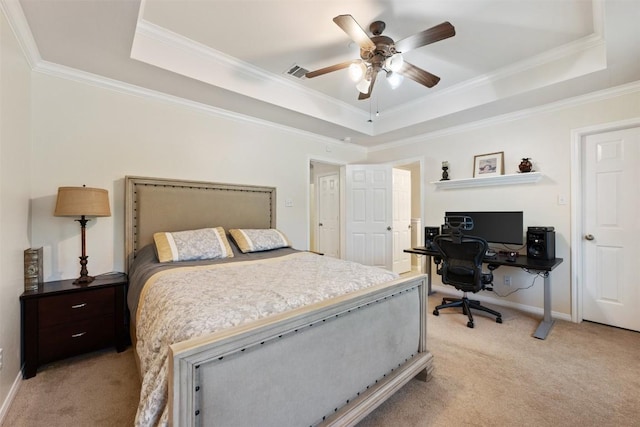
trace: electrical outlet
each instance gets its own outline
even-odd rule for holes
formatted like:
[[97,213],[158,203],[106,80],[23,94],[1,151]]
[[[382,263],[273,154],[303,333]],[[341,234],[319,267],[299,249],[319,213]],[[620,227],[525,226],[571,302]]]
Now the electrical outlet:
[[504,276],[504,285],[508,287],[512,286],[511,285],[511,276]]

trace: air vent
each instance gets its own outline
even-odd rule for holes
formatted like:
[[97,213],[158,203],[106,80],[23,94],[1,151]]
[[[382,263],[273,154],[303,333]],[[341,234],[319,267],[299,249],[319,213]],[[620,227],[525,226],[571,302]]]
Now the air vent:
[[286,74],[290,75],[297,78],[303,78],[308,71],[308,70],[299,66],[294,64],[291,68],[286,71]]

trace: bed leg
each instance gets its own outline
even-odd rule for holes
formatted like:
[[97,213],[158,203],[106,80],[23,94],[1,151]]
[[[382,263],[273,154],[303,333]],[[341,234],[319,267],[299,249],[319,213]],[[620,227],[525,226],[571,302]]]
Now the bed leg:
[[433,369],[432,358],[429,362],[428,366],[427,366],[415,376],[415,378],[421,381],[427,382],[430,381],[433,375],[432,374]]
[[428,382],[431,378],[432,377],[430,372],[428,372],[426,368],[423,370],[415,376],[415,378],[421,381]]

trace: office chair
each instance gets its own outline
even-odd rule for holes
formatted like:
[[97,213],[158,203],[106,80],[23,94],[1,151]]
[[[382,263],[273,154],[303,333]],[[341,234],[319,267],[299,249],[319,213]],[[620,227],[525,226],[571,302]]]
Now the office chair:
[[462,307],[462,312],[468,316],[467,327],[474,328],[474,322],[471,309],[483,311],[496,316],[496,323],[502,323],[502,317],[501,313],[481,305],[478,300],[470,300],[467,296],[468,292],[477,293],[492,284],[493,278],[492,270],[498,267],[489,265],[489,273],[482,272],[482,260],[488,248],[488,244],[483,238],[462,234],[462,229],[466,225],[454,226],[448,224],[451,230],[451,234],[440,234],[434,238],[434,244],[440,253],[440,257],[434,257],[437,268],[437,274],[441,275],[443,283],[450,285],[463,292],[462,298],[443,298],[442,304],[434,309],[433,314],[438,316],[441,309],[452,307]]

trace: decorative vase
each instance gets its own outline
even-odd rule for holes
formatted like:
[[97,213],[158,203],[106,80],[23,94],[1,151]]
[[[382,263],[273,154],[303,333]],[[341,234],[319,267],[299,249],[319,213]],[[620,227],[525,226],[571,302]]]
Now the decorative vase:
[[520,172],[524,173],[531,172],[532,168],[532,164],[529,158],[522,158],[522,160],[520,164],[519,163],[519,168]]

